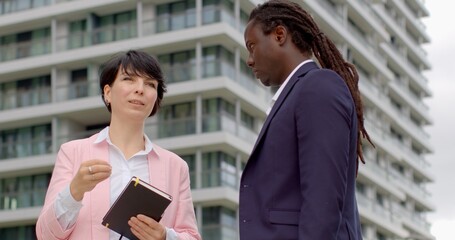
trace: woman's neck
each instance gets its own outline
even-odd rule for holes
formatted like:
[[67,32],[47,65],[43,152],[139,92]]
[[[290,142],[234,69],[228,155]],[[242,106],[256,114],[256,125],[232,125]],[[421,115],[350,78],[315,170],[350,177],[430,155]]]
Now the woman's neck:
[[144,124],[132,124],[120,123],[112,118],[109,130],[109,136],[111,141],[115,146],[121,150],[127,160],[135,154],[140,151],[145,149],[144,128]]

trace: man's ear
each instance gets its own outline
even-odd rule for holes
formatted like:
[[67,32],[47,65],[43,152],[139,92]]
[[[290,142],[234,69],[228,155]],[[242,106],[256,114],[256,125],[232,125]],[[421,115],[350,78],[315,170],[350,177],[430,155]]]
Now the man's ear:
[[273,32],[275,36],[275,40],[280,44],[278,45],[283,45],[285,42],[287,38],[287,30],[284,26],[280,25],[278,25],[274,30]]

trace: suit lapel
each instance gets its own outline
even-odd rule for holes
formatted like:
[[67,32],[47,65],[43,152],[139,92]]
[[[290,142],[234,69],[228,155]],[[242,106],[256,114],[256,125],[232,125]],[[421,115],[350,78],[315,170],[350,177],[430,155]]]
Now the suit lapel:
[[286,85],[275,103],[272,108],[264,123],[258,136],[257,140],[250,156],[250,160],[253,155],[257,147],[260,143],[269,126],[271,121],[276,113],[280,108],[284,101],[287,97],[294,86],[296,82],[297,84],[298,79],[302,77],[311,70],[320,68],[313,62],[309,62],[300,67],[294,74]]

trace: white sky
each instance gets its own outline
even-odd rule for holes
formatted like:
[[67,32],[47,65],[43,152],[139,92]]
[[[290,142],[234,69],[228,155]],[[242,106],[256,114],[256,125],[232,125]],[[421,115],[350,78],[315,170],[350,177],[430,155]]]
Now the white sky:
[[426,129],[431,136],[431,142],[435,152],[427,157],[428,160],[432,166],[431,171],[435,178],[435,182],[428,186],[432,196],[432,201],[436,207],[436,211],[428,215],[432,226],[431,231],[437,240],[455,240],[455,140],[455,31],[455,1],[451,0],[425,0],[425,4],[430,12],[430,17],[424,18],[424,22],[427,27],[427,31],[431,38],[431,43],[424,46],[427,51],[432,67],[430,71],[424,72],[428,79],[430,88],[434,95],[426,101],[430,109],[430,113],[434,122],[433,125]]

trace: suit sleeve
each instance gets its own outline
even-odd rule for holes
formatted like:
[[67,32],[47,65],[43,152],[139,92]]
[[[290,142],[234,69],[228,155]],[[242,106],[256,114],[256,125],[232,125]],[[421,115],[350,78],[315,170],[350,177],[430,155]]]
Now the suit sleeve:
[[57,239],[67,239],[72,232],[76,224],[66,230],[62,228],[57,219],[55,211],[54,204],[58,194],[70,183],[73,177],[74,163],[69,156],[74,156],[74,154],[70,154],[71,148],[67,145],[63,144],[58,153],[51,180],[47,191],[43,208],[38,218],[36,225],[36,234],[38,239],[44,239],[48,240]]
[[336,239],[337,233],[342,223],[342,211],[347,185],[347,178],[349,163],[349,151],[351,124],[351,117],[355,115],[353,102],[349,91],[343,80],[334,72],[326,70],[320,70],[309,73],[308,79],[300,83],[297,90],[300,97],[295,103],[295,119],[297,126],[297,135],[300,173],[300,185],[302,200],[299,223],[299,239]]

